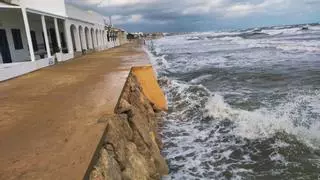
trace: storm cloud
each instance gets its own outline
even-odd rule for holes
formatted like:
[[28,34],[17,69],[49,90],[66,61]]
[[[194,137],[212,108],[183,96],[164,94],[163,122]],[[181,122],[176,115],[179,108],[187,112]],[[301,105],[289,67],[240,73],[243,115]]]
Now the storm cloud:
[[84,9],[93,10],[98,12],[105,16],[112,16],[113,25],[114,24],[130,31],[154,32],[158,31],[167,32],[177,32],[206,31],[232,29],[245,28],[259,26],[320,22],[320,0],[80,0],[67,0],[67,2]]

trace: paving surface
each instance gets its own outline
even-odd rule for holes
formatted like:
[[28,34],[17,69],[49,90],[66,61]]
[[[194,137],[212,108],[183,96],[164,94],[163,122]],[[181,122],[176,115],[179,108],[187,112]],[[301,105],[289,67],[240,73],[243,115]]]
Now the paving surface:
[[71,60],[65,63],[53,66],[10,80],[0,83],[0,179],[8,180],[13,179],[62,179],[75,180],[82,179],[91,160],[105,128],[105,124],[96,122],[100,117],[106,114],[112,114],[131,67],[149,64],[147,56],[142,50],[138,44],[129,44],[106,51],[94,53]]

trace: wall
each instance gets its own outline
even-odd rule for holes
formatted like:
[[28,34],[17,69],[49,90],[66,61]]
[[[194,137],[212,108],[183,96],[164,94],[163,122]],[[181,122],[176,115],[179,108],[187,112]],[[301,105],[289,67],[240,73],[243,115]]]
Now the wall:
[[[102,50],[116,46],[121,44],[119,39],[115,42],[107,42],[107,30],[105,32],[104,17],[98,13],[79,9],[70,5],[65,6],[64,1],[48,0],[44,1],[36,0],[21,0],[19,4],[28,8],[61,16],[70,16],[70,19],[66,19],[66,31],[63,23],[59,22],[59,31],[65,34],[67,46],[69,47],[69,54],[73,54],[73,49],[70,28],[72,24],[76,26],[77,30],[76,41],[78,44],[77,52],[81,52],[79,37],[79,26],[82,26],[84,32],[81,34],[82,44],[82,49],[87,50],[92,50],[94,46],[96,50]],[[0,9],[0,17],[7,17],[0,19],[0,28],[6,30],[11,56],[13,62],[19,62],[30,61],[27,39],[23,20],[22,16],[21,9]],[[42,32],[41,15],[28,12],[28,16],[30,29],[36,32],[37,45],[40,51],[44,51],[45,46]],[[11,29],[15,28],[20,29],[23,45],[23,49],[17,51],[14,47]],[[54,28],[53,18],[46,18],[47,29]],[[89,30],[88,38],[86,38],[85,32],[86,26]],[[94,39],[92,40],[91,30],[94,29]],[[40,59],[40,55],[36,55],[35,58]],[[52,42],[49,34],[49,43]],[[86,41],[89,40],[88,47]],[[96,40],[98,35],[98,41]],[[68,56],[68,58],[72,56]]]
[[20,5],[30,9],[48,13],[59,16],[67,17],[66,16],[65,1],[63,0],[20,0]]
[[[80,24],[85,30],[85,27],[88,27],[90,31],[90,36],[91,34],[91,29],[94,29],[94,38],[93,40],[95,49],[98,50],[103,50],[109,48],[114,47],[114,43],[112,42],[108,42],[107,39],[107,32],[105,29],[104,16],[95,12],[80,9],[69,4],[66,4],[66,12],[69,18],[68,21],[69,30],[70,29],[70,25],[74,24],[77,28],[77,32],[79,33],[79,28]],[[92,48],[91,41],[89,44],[90,49]],[[96,35],[98,32],[98,43],[97,40]],[[83,43],[84,47],[86,47],[85,43]],[[87,48],[82,48],[85,49],[89,49]],[[77,39],[76,42],[78,41]]]
[[14,63],[4,64],[1,66],[0,67],[0,82],[6,80],[22,75],[48,66],[53,64],[54,62],[53,58],[44,58],[46,59],[37,60],[39,61],[30,62]]
[[124,31],[120,31],[118,34],[119,44],[122,45],[126,43],[127,43],[127,33]]
[[[81,51],[80,47],[80,35],[79,28],[81,25],[82,29],[81,39],[82,41],[82,49],[86,50],[91,49],[93,49],[92,43],[94,43],[95,50],[102,50],[106,49],[108,44],[107,45],[106,31],[105,34],[104,38],[103,36],[104,26],[99,24],[91,23],[74,19],[66,19],[67,23],[66,23],[68,31],[68,38],[70,42],[69,42],[72,48],[72,42],[70,28],[73,24],[76,27],[75,42],[78,47],[77,50],[79,52]],[[86,44],[87,39],[85,35],[85,29],[88,28],[89,30],[88,36],[89,42],[89,49],[87,46],[87,42]],[[92,35],[91,33],[92,29],[94,30],[93,41],[92,40]],[[98,43],[97,40],[97,35],[98,37]]]
[[158,125],[161,120],[161,110],[157,109],[152,102],[150,102],[143,92],[143,86],[139,83],[138,78],[134,73],[130,73],[120,98],[119,103],[115,110],[117,114],[115,115],[105,116],[99,119],[99,123],[106,123],[107,126],[102,146],[96,159],[93,166],[89,167],[84,179],[97,180],[105,179],[112,180],[127,180],[131,179],[136,180],[160,180],[162,176],[168,174],[168,167],[165,160],[161,155],[160,150],[162,148],[162,144]]
[[157,109],[162,109],[160,110],[166,111],[168,110],[166,97],[165,96],[157,81],[156,75],[151,65],[150,66],[134,67],[132,68],[132,72],[136,77],[137,80],[142,88],[142,92]]
[[81,21],[90,22],[88,23],[96,24],[102,26],[104,26],[104,17],[101,15],[97,13],[92,11],[88,11],[86,10],[80,9],[69,4],[66,4],[66,13],[70,19],[75,19]]
[[[5,29],[10,50],[11,57],[13,62],[23,62],[31,60],[29,52],[26,34],[24,23],[23,21],[21,9],[0,9],[0,17],[7,17],[0,19],[0,29]],[[44,46],[45,48],[44,40],[42,35],[43,31],[41,20],[41,15],[32,13],[27,13],[29,22],[30,30],[35,31],[36,35],[37,44],[40,51],[45,51]],[[23,46],[23,49],[17,50],[15,49],[12,34],[11,29],[20,29]],[[47,29],[54,28],[54,23],[52,17],[46,17],[46,23]],[[64,27],[63,23],[59,20],[59,33],[64,32]],[[48,33],[49,43],[53,42],[52,41],[49,32]],[[36,55],[36,60],[40,59],[40,55]]]
[[[1,23],[0,24],[0,29],[5,29],[10,50],[12,61],[13,62],[17,62],[30,61],[28,46],[26,34],[22,17],[22,14],[21,9],[0,9],[0,17],[6,17],[0,19]],[[11,29],[20,29],[22,41],[23,43],[23,48],[24,49],[16,50],[14,46],[12,34]]]

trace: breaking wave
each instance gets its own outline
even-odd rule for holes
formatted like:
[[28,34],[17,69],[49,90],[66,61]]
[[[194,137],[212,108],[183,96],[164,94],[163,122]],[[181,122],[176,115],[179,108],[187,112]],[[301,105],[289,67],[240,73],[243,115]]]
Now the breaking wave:
[[216,94],[210,98],[206,105],[206,116],[208,116],[218,120],[222,120],[227,119],[232,121],[237,125],[232,131],[237,135],[248,139],[267,138],[274,135],[278,132],[283,132],[294,135],[304,143],[309,146],[316,148],[320,148],[320,121],[317,121],[320,117],[317,111],[313,113],[314,109],[318,110],[320,106],[320,97],[318,93],[311,95],[301,95],[276,107],[268,109],[266,108],[249,111],[233,108],[228,104],[224,102],[223,96]]
[[[302,169],[307,165],[315,168],[307,174],[298,176],[307,179],[317,177],[320,164],[320,154],[319,150],[320,136],[318,132],[320,131],[319,115],[317,110],[311,120],[305,112],[314,110],[315,112],[319,107],[320,100],[318,94],[297,97],[290,102],[287,102],[272,109],[266,109],[264,108],[250,111],[234,108],[226,102],[223,97],[217,93],[213,93],[201,85],[191,85],[180,81],[161,78],[162,84],[165,89],[168,96],[170,111],[166,118],[166,122],[163,130],[164,142],[166,147],[163,151],[169,161],[171,170],[170,179],[224,179],[228,177],[234,179],[244,179],[256,177],[272,174],[272,177],[279,177],[292,169]],[[315,151],[317,151],[314,156],[315,160],[310,162],[298,163],[297,159],[302,158],[307,153]],[[298,174],[291,173],[287,175],[288,179],[293,178]],[[304,110],[307,106],[310,110]],[[297,121],[302,118],[303,121]],[[291,156],[297,156],[296,159]]]

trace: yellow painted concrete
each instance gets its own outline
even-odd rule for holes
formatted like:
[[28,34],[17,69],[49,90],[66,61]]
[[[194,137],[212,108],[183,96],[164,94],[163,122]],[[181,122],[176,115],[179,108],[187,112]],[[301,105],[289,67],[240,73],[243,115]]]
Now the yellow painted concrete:
[[160,109],[166,111],[168,110],[167,103],[165,96],[162,90],[159,85],[155,74],[152,66],[142,66],[140,67],[133,67],[132,69],[132,73],[137,77],[138,81],[142,87],[143,92],[146,97],[154,104]]

